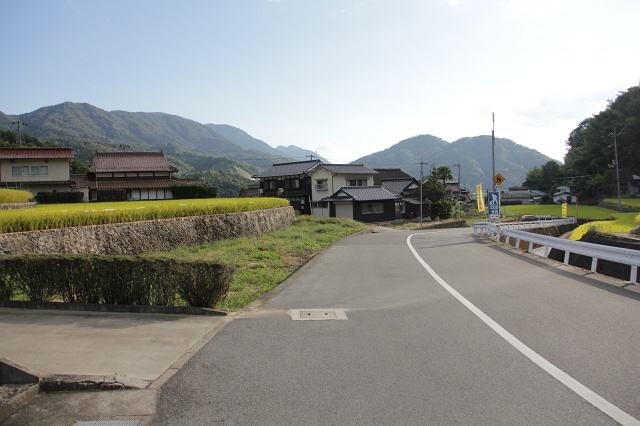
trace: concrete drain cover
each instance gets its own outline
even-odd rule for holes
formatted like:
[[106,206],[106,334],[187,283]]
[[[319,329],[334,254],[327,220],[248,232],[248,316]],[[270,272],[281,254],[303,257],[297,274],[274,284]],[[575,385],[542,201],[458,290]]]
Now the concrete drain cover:
[[140,424],[141,420],[98,420],[96,421],[80,421],[76,422],[73,426],[136,426]]
[[288,311],[290,315],[292,320],[296,321],[305,320],[346,320],[348,319],[344,311],[339,309],[296,309]]

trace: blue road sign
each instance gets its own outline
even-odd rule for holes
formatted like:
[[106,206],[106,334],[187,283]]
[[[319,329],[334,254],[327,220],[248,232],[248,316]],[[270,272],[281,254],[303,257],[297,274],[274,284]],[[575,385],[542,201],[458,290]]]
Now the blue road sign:
[[489,220],[490,219],[500,220],[500,193],[496,191],[497,192],[488,192],[488,197],[487,204]]

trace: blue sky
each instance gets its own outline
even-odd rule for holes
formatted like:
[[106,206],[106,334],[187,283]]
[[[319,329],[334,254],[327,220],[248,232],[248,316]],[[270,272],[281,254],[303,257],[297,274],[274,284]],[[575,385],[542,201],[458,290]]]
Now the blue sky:
[[311,149],[335,163],[349,162],[419,134],[431,134],[451,142],[459,138],[491,133],[494,112],[496,137],[508,138],[562,161],[567,138],[580,121],[603,110],[618,93],[640,83],[639,26],[640,0],[225,0],[192,1],[134,0],[0,0],[3,19],[4,66],[0,70],[0,112],[17,115],[66,101],[85,102],[108,111],[165,112],[204,123],[231,124],[274,146],[292,144]]

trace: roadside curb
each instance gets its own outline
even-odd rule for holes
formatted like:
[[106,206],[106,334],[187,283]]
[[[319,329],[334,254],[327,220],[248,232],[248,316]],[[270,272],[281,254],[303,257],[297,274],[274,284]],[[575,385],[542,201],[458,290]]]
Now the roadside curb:
[[125,305],[97,304],[54,302],[13,301],[11,300],[0,300],[0,308],[11,308],[30,309],[51,310],[74,311],[110,312],[119,313],[139,313],[162,314],[194,315],[227,316],[227,312],[207,308],[175,306]]

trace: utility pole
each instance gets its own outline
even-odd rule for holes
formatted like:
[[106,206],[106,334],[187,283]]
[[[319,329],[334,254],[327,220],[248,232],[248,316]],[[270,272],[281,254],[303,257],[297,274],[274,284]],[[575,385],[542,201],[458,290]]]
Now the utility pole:
[[16,139],[17,139],[16,142],[17,142],[19,147],[21,147],[21,126],[27,126],[27,124],[23,122],[22,123],[18,117],[18,119],[17,121],[13,121],[12,124],[17,125],[18,131],[18,133]]
[[493,190],[495,193],[496,189],[496,184],[494,180],[495,175],[496,177],[495,164],[495,136],[494,132],[495,128],[495,120],[494,113],[492,113],[492,175],[491,177],[493,185]]
[[621,200],[620,183],[618,158],[617,143],[616,137],[622,134],[616,133],[616,129],[614,126],[614,131],[609,136],[613,136],[614,144],[615,159],[616,175],[617,190],[618,204],[618,209],[620,212],[622,211]]
[[458,169],[458,189],[459,187],[458,196],[459,216],[460,217],[461,215],[461,176],[461,167],[459,162],[456,164],[452,165],[452,167],[457,167]]
[[424,228],[423,227],[423,186],[424,180],[423,165],[429,163],[424,163],[421,157],[420,166],[420,229]]
[[309,157],[312,162],[314,157],[314,156],[315,155],[311,154],[304,157]]

